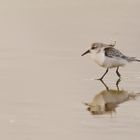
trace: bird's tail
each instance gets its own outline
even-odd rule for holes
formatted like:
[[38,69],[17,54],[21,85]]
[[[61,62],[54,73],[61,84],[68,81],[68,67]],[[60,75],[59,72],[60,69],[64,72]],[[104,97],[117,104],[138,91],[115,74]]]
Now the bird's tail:
[[140,60],[135,57],[129,57],[127,58],[128,62],[132,62],[135,61],[140,62]]
[[140,62],[140,60],[139,59],[135,59],[135,61]]

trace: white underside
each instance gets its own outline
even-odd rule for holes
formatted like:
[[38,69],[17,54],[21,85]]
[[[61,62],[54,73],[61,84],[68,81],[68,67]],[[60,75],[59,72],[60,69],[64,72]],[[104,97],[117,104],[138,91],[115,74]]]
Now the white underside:
[[93,52],[92,51],[91,56],[97,64],[103,67],[107,68],[111,68],[123,66],[127,64],[128,62],[124,59],[116,57],[110,58],[111,57],[106,57],[103,51],[102,51],[98,53],[95,53]]

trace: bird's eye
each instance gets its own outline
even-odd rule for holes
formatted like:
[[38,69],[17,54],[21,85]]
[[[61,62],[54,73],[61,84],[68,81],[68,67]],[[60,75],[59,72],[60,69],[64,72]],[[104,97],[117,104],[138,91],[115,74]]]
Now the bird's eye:
[[97,47],[96,46],[92,46],[91,50],[92,49],[96,49]]

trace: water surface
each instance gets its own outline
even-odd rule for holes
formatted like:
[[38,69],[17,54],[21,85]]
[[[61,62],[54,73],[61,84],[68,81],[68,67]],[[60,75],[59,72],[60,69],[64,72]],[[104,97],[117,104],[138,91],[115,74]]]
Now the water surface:
[[[139,57],[140,45],[139,39],[140,33],[139,7],[140,1],[136,0],[108,0],[104,2],[100,0],[87,1],[81,0],[74,1],[62,0],[30,0],[18,1],[2,0],[0,3],[1,14],[0,39],[0,87],[1,91],[0,96],[0,130],[1,132],[0,139],[5,140],[53,140],[60,139],[64,140],[73,139],[88,140],[97,139],[139,139],[140,135],[140,111],[139,113],[140,99],[138,96],[125,101],[113,106],[117,108],[111,113],[103,113],[99,115],[90,113],[84,103],[90,103],[96,96],[106,89],[102,83],[93,79],[99,78],[104,73],[105,69],[99,67],[87,56],[81,57],[82,53],[89,48],[91,43],[96,41],[100,41],[105,43],[109,43],[116,40],[118,44],[115,46],[130,56]],[[123,78],[119,85],[120,90],[125,91],[125,95],[129,95],[134,96],[140,92],[139,81],[140,83],[140,65],[137,63],[133,63],[124,68],[120,69]],[[104,81],[111,90],[116,90],[116,84],[117,77],[114,70],[111,70],[105,78]]]

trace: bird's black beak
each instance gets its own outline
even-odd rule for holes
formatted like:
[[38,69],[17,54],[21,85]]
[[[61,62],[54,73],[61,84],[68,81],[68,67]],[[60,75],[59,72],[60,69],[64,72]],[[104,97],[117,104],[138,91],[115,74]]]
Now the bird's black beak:
[[91,52],[89,51],[91,50],[88,50],[81,55],[82,56],[83,56]]

